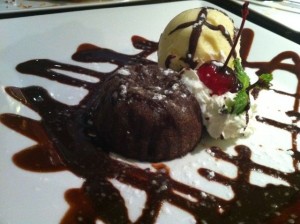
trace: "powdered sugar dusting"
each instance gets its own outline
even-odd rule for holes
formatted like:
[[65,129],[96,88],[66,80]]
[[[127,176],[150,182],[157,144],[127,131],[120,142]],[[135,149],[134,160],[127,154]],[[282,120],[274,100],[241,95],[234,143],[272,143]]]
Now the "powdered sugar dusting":
[[151,98],[154,100],[162,100],[166,98],[166,96],[158,93],[154,93],[154,96]]
[[165,75],[170,75],[168,74],[173,73],[175,72],[171,69],[166,69],[164,70],[163,71],[164,76]]
[[173,84],[172,88],[173,90],[177,90],[179,88],[179,84],[178,83],[174,83],[176,84]]
[[118,71],[119,74],[127,76],[130,75],[130,71],[128,69],[124,68],[120,68]]
[[124,97],[125,99],[127,92],[127,86],[122,84],[121,86],[120,84],[120,93],[121,97]]

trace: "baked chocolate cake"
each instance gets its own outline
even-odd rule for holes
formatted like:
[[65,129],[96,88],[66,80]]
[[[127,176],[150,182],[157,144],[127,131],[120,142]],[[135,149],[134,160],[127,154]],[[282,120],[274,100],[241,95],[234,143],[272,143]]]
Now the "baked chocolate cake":
[[196,100],[181,82],[179,73],[169,70],[164,70],[155,65],[137,65],[124,67],[118,70],[104,81],[100,90],[97,102],[94,106],[93,117],[93,121],[96,127],[99,143],[103,149],[109,151],[117,153],[125,157],[145,161],[156,162],[164,160],[169,160],[184,155],[194,149],[200,139],[202,131],[201,114],[200,108]]

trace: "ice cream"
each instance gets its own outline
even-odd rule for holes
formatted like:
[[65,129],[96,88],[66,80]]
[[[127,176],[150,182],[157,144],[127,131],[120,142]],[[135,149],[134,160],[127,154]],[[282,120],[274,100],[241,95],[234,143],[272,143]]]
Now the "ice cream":
[[[161,67],[168,68],[179,71],[183,68],[193,68],[211,60],[216,60],[222,62],[224,62],[228,55],[232,47],[235,34],[235,28],[232,19],[228,17],[225,13],[216,9],[208,8],[197,8],[184,11],[172,19],[166,27],[160,38],[158,52],[158,62]],[[229,62],[229,67],[233,67],[233,57]],[[238,45],[235,52],[239,52],[239,47]]]

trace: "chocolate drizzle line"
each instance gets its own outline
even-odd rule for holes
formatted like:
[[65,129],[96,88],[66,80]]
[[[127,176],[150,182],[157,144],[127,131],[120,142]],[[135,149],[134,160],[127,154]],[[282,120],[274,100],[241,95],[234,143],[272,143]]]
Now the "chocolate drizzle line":
[[[207,23],[207,18],[208,10],[217,10],[209,7],[205,7],[207,8],[201,8],[195,20],[178,25],[175,29],[170,32],[169,35],[170,35],[179,30],[184,29],[192,26],[192,30],[189,41],[188,51],[185,58],[183,58],[179,59],[183,61],[186,63],[191,67],[189,68],[194,68],[197,66],[198,62],[193,60],[197,48],[198,42],[199,39],[202,32],[203,26],[205,26],[210,29],[216,31],[220,31],[222,34],[226,39],[232,48],[233,44],[233,41],[229,33],[223,25],[219,25],[217,26],[213,25],[208,22]],[[169,55],[166,60],[165,64],[166,68],[169,68],[170,63],[172,59],[174,56],[173,55]],[[233,54],[233,56],[236,57],[236,52],[234,49]],[[220,13],[224,13],[222,12],[220,11]]]
[[[131,223],[125,203],[120,193],[109,180],[115,179],[122,183],[144,191],[148,197],[141,215],[134,223],[155,223],[158,216],[163,202],[167,202],[191,214],[198,223],[284,223],[291,219],[294,223],[300,223],[300,196],[299,192],[300,182],[300,173],[298,167],[300,160],[300,154],[297,150],[297,144],[293,143],[293,156],[295,172],[291,173],[286,173],[255,163],[251,160],[251,149],[243,144],[235,146],[236,156],[231,156],[222,149],[213,146],[207,150],[211,157],[231,163],[239,168],[235,178],[227,177],[208,169],[199,167],[198,174],[211,182],[215,182],[232,187],[234,198],[225,200],[175,180],[170,176],[168,167],[163,164],[154,164],[156,171],[140,168],[113,158],[107,153],[95,146],[89,136],[90,125],[88,118],[89,109],[97,95],[97,91],[101,85],[113,72],[104,73],[86,69],[82,67],[50,60],[37,59],[18,64],[17,69],[20,73],[42,77],[71,86],[86,88],[90,92],[76,105],[72,106],[61,103],[52,98],[44,88],[37,86],[23,88],[15,87],[6,87],[7,94],[38,113],[43,118],[39,121],[13,114],[0,114],[0,121],[8,127],[36,141],[37,144],[14,155],[13,160],[18,167],[35,172],[54,172],[66,169],[85,180],[81,189],[69,189],[64,196],[70,207],[61,220],[61,224],[74,223],[96,223],[97,218],[107,223],[120,224]],[[147,59],[149,55],[157,50],[157,43],[145,39],[134,35],[132,39],[133,46],[142,51],[135,55],[126,55],[107,49],[87,44],[82,44],[72,58],[77,61],[89,63],[94,62],[107,62],[117,65],[118,68],[130,64],[141,63],[146,65],[156,63]],[[293,52],[283,52],[269,62],[248,62],[247,58],[254,33],[246,28],[243,33],[242,49],[247,49],[242,52],[245,66],[258,69],[257,74],[282,69],[292,72],[299,79],[300,64],[299,55]],[[265,188],[250,184],[249,179],[252,171],[257,171],[288,182],[290,186],[268,184]],[[264,123],[272,128],[278,128],[291,132],[293,142],[300,131],[295,125],[281,123],[272,119],[258,116],[257,120]],[[98,78],[100,82],[92,83],[64,75],[62,71],[70,71]],[[287,95],[295,98],[294,108],[286,112],[287,116],[296,117],[295,122],[299,119],[298,104],[298,97],[300,92],[298,84],[297,95]],[[291,65],[281,62],[287,58],[293,58],[295,65]],[[181,194],[191,196],[193,200],[188,199]],[[286,93],[276,91],[280,94]]]
[[[256,73],[258,75],[265,73],[271,73],[276,70],[281,70],[289,72],[295,76],[299,81],[300,75],[300,56],[295,52],[290,51],[286,51],[279,54],[272,59],[268,62],[249,62],[246,60],[243,61],[243,65],[246,67],[258,69]],[[299,129],[295,125],[285,124],[265,118],[261,117],[257,117],[257,120],[286,130],[291,132],[292,140],[292,149],[297,152],[297,136]],[[293,123],[297,123],[299,116],[299,104],[300,86],[300,82],[298,81],[296,90],[296,94],[290,94],[283,91],[278,90],[274,89],[275,92],[283,95],[290,96],[295,98],[294,103],[293,110],[286,112],[287,116],[293,116],[297,115],[297,119],[295,119]],[[254,37],[254,33],[252,30],[246,29],[244,31],[244,36],[242,45],[251,45]],[[247,58],[249,53],[249,49],[245,48],[245,49],[241,48],[241,57],[245,59]],[[291,63],[282,62],[289,59],[293,62]]]

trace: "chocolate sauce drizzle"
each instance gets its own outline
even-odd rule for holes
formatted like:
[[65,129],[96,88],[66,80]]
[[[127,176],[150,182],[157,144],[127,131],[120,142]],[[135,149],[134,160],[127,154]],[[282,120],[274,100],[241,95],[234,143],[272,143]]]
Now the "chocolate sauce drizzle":
[[[209,7],[204,7],[206,8],[201,8],[201,9],[198,14],[196,19],[193,21],[183,23],[179,25],[173,30],[168,34],[170,35],[179,30],[184,29],[190,27],[192,27],[192,31],[190,36],[188,48],[188,51],[185,58],[183,58],[179,59],[186,63],[191,67],[189,68],[194,68],[197,66],[198,62],[193,60],[194,58],[198,43],[198,41],[202,32],[203,26],[205,26],[210,29],[216,31],[220,31],[221,33],[226,39],[230,45],[231,46],[233,46],[233,42],[234,42],[231,37],[230,34],[223,25],[219,25],[217,26],[210,24],[207,20],[208,9],[209,10],[217,10]],[[169,68],[171,62],[174,57],[174,55],[169,55],[166,59],[165,64],[166,68]],[[237,56],[235,49],[233,52],[233,57]],[[220,11],[220,13],[224,13],[222,12]]]
[[[287,71],[295,75],[299,81],[300,75],[300,59],[299,55],[295,52],[289,51],[283,52],[274,57],[273,59],[268,62],[248,62],[246,59],[248,56],[250,49],[246,48],[241,48],[241,57],[244,58],[243,65],[246,67],[259,69],[255,72],[258,75],[265,73],[271,73],[276,70],[282,70]],[[296,139],[299,132],[299,128],[293,124],[284,124],[280,122],[271,120],[271,119],[261,117],[257,117],[257,120],[288,131],[292,133],[292,149],[297,152],[297,141]],[[295,98],[293,109],[294,110],[286,112],[286,116],[294,117],[296,118],[293,123],[296,123],[299,119],[300,115],[299,114],[299,108],[300,82],[298,82],[295,94],[291,94],[278,90],[274,89],[275,92],[283,95],[290,96]],[[248,29],[244,30],[244,38],[241,40],[245,43],[241,43],[243,47],[247,44],[251,44],[253,40],[254,36],[254,32]],[[291,59],[292,63],[287,63],[283,61]]]
[[[156,172],[146,169],[142,169],[130,164],[115,159],[94,145],[90,137],[88,116],[89,110],[101,85],[113,72],[105,73],[95,71],[78,66],[42,59],[37,59],[18,64],[17,69],[20,73],[42,77],[71,86],[86,88],[90,92],[76,105],[72,106],[61,103],[52,98],[44,88],[37,86],[23,88],[15,87],[6,87],[6,92],[15,99],[39,114],[42,119],[38,121],[15,114],[0,114],[0,121],[8,127],[36,141],[37,144],[14,155],[13,160],[16,165],[23,169],[35,172],[56,172],[67,169],[85,180],[81,189],[69,189],[65,194],[65,198],[69,205],[69,209],[61,220],[61,224],[74,223],[96,223],[97,218],[107,223],[119,224],[131,223],[125,203],[120,193],[109,180],[114,178],[123,183],[146,192],[147,196],[146,202],[141,215],[134,223],[155,223],[163,202],[167,202],[182,209],[191,214],[198,223],[284,223],[289,222],[300,223],[300,196],[299,192],[300,182],[300,173],[298,167],[300,160],[300,154],[297,150],[296,138],[300,129],[294,124],[286,124],[264,117],[257,116],[257,120],[264,123],[272,128],[279,128],[290,132],[292,137],[292,146],[295,172],[291,173],[286,173],[255,163],[251,160],[251,149],[244,145],[235,146],[236,156],[229,156],[223,149],[213,146],[206,151],[214,158],[232,163],[238,167],[238,175],[234,178],[230,178],[217,173],[211,176],[211,170],[203,168],[198,169],[198,174],[212,182],[217,182],[231,187],[235,195],[233,199],[227,201],[172,179],[166,166],[162,164],[155,164]],[[85,63],[96,62],[108,62],[114,64],[119,68],[125,65],[138,63],[147,64],[156,64],[146,58],[157,50],[157,43],[134,35],[132,39],[133,46],[142,51],[135,55],[128,55],[88,44],[82,44],[71,59]],[[299,81],[300,63],[299,55],[293,52],[284,52],[275,57],[269,62],[248,62],[247,58],[254,34],[251,30],[245,29],[243,34],[242,49],[246,49],[242,53],[245,67],[258,68],[257,74],[281,69],[289,71],[296,75]],[[250,184],[249,178],[252,171],[257,171],[287,181],[291,186],[276,185],[269,184],[265,188]],[[56,70],[70,71],[98,78],[100,82],[92,83],[67,76]],[[300,115],[298,111],[300,88],[298,83],[297,93],[293,95],[273,90],[280,94],[285,94],[295,98],[294,109],[285,114],[295,118],[295,122],[299,120]],[[295,64],[287,64],[282,61],[290,57]],[[187,199],[179,194],[190,195],[194,200]]]

